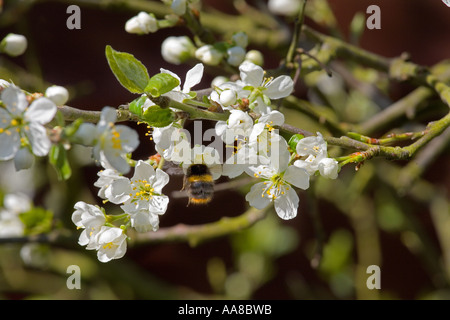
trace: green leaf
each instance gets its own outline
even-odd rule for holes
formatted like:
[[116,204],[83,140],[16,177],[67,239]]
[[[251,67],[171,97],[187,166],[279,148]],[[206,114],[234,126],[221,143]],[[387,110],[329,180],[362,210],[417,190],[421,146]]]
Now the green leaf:
[[143,117],[142,115],[143,120],[147,122],[150,125],[154,127],[164,127],[169,125],[175,120],[175,116],[171,109],[163,109],[156,105],[154,105],[147,108],[143,113]]
[[66,150],[62,144],[56,144],[51,147],[49,154],[49,161],[55,169],[59,180],[68,180],[70,177],[72,172],[67,156]]
[[142,96],[138,98],[129,103],[129,111],[142,118],[142,107],[144,104],[147,98],[146,96]]
[[145,92],[153,97],[158,97],[163,94],[169,92],[175,88],[180,84],[179,80],[169,74],[165,73],[160,73],[151,77],[147,84],[145,88]]
[[115,51],[111,46],[107,45],[105,50],[108,63],[112,71],[116,77],[119,82],[128,90],[133,93],[144,93],[146,87],[149,81],[149,77],[148,72],[145,66],[131,54],[122,52]]
[[289,140],[288,144],[291,149],[295,151],[296,149],[296,147],[299,141],[304,138],[304,136],[300,134],[294,134]]
[[19,214],[19,217],[25,227],[24,230],[25,235],[33,235],[45,233],[49,232],[52,228],[53,216],[52,212],[39,207],[35,207],[30,210],[26,212]]
[[156,105],[151,106],[144,110],[143,109],[143,105],[145,104],[147,97],[143,96],[136,99],[129,103],[129,110],[133,113],[137,115],[141,120],[146,122],[150,125],[154,127],[164,127],[170,124],[175,120],[175,116],[171,109],[164,109]]

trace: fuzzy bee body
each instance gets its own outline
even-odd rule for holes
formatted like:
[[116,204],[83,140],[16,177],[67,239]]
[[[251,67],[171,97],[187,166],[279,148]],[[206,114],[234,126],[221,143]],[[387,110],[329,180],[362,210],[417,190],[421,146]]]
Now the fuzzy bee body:
[[214,192],[214,181],[209,169],[206,165],[202,164],[194,164],[189,166],[186,172],[184,179],[183,189],[187,191],[189,198],[189,204],[203,205],[208,203],[212,200]]

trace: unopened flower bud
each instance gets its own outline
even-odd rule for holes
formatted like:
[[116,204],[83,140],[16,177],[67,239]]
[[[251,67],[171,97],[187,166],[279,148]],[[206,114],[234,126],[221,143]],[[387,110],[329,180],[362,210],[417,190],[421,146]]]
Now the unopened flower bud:
[[222,84],[230,80],[227,77],[223,76],[217,76],[212,80],[211,85],[212,88],[217,87],[218,87]]
[[220,103],[224,106],[229,106],[235,104],[237,100],[237,94],[235,90],[229,89],[221,92],[219,97]]
[[47,88],[46,93],[45,91],[45,96],[55,103],[57,106],[61,106],[65,104],[68,100],[69,98],[69,94],[67,89],[61,86],[57,86],[55,85]]
[[176,15],[184,15],[186,11],[186,0],[173,0],[171,7],[173,11]]
[[249,61],[256,65],[261,66],[264,64],[264,60],[263,56],[261,52],[257,50],[249,50],[246,55],[245,57],[245,61]]
[[24,53],[27,47],[27,40],[25,36],[17,34],[10,33],[1,41],[0,46],[0,51],[5,53],[13,57],[18,56]]
[[237,32],[232,36],[232,40],[235,45],[241,47],[245,49],[247,47],[248,43],[248,37],[246,33],[244,32]]
[[196,50],[195,55],[195,57],[204,63],[208,65],[218,65],[221,61],[223,56],[221,52],[216,49],[211,45],[204,45]]
[[235,66],[239,66],[244,60],[246,54],[245,49],[239,46],[234,46],[236,47],[229,48],[227,51],[228,57],[227,61],[230,65]]
[[195,48],[191,40],[186,36],[174,37],[176,36],[167,37],[163,42],[161,46],[161,54],[165,61],[175,64],[179,64],[187,60],[192,57]]
[[140,12],[139,14],[133,17],[127,21],[125,25],[125,29],[128,33],[141,34],[146,34],[156,32],[158,28],[157,20],[153,14],[149,14],[145,12]]
[[319,162],[318,167],[319,171],[321,175],[327,178],[334,179],[336,179],[338,175],[338,171],[339,167],[337,161],[331,158],[324,158]]

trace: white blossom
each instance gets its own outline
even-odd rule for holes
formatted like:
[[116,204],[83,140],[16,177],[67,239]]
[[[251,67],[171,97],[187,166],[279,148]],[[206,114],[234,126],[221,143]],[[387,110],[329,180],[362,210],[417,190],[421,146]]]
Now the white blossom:
[[152,133],[153,139],[155,143],[155,148],[158,153],[166,160],[174,162],[179,163],[183,162],[187,155],[190,155],[190,148],[189,132],[185,129],[181,128],[173,123],[168,126],[160,128],[154,128]]
[[114,227],[102,226],[98,232],[94,235],[93,244],[95,243],[95,246],[87,247],[87,249],[93,249],[97,250],[97,256],[99,261],[104,263],[108,262],[112,260],[121,258],[125,255],[127,248],[127,236],[121,228]]
[[20,193],[11,193],[5,195],[3,201],[3,208],[0,208],[0,238],[5,237],[15,237],[22,236],[24,232],[24,225],[20,219],[19,214],[29,211],[31,208],[31,201],[27,195]]
[[94,159],[100,162],[103,167],[108,168],[113,168],[118,171],[125,174],[129,172],[130,167],[126,159],[126,154],[134,151],[139,144],[139,139],[136,131],[124,125],[114,125],[117,118],[116,109],[109,107],[103,107],[100,120],[96,126],[89,123],[82,123],[75,136],[85,145],[93,145],[93,153]]
[[230,145],[228,150],[232,149],[233,151],[231,155],[227,157],[222,167],[222,175],[226,176],[230,178],[234,178],[240,175],[249,168],[252,164],[253,166],[258,165],[258,161],[259,159],[256,150],[250,147],[247,143],[239,142],[236,147]]
[[108,200],[115,204],[122,204],[121,208],[131,216],[131,224],[137,231],[142,232],[150,230],[157,231],[159,222],[158,216],[165,213],[170,199],[162,193],[162,189],[169,181],[169,175],[159,168],[155,170],[150,164],[139,160],[135,168],[135,172],[131,179],[124,177],[119,177],[111,182],[109,187],[105,191],[105,195]]
[[241,110],[231,110],[230,115],[227,121],[218,121],[215,126],[215,130],[217,135],[222,138],[225,144],[232,144],[240,136],[244,137],[248,137],[252,131],[253,127],[253,119],[245,112]]
[[283,75],[277,77],[273,79],[266,79],[264,76],[264,70],[259,66],[249,61],[245,61],[239,66],[241,81],[247,86],[251,86],[258,89],[262,91],[264,95],[271,99],[278,99],[289,96],[293,90],[293,80],[289,76]]
[[111,191],[109,190],[112,182],[122,177],[122,176],[119,172],[112,168],[108,168],[100,171],[96,174],[100,177],[98,179],[94,184],[94,186],[100,188],[98,192],[98,196],[103,199],[107,199],[106,193],[110,194]]
[[273,128],[276,125],[281,125],[284,121],[284,116],[277,111],[272,111],[271,113],[262,116],[258,119],[258,123],[255,124],[249,138],[249,146],[261,157],[262,161],[268,160],[272,166],[277,167],[283,164],[286,158],[289,158],[288,144],[284,138],[278,134],[278,130]]
[[297,154],[306,158],[304,159],[294,161],[294,165],[298,167],[303,168],[312,176],[319,168],[319,164],[322,159],[327,158],[327,145],[323,138],[321,133],[317,131],[317,136],[313,136],[304,138],[300,140],[297,144],[296,149]]
[[[185,99],[193,98],[188,94],[191,92],[191,88],[195,86],[200,83],[203,76],[204,68],[203,64],[199,63],[194,66],[194,67],[187,71],[182,89],[178,86],[169,92],[162,95],[167,96],[176,101],[181,102]],[[181,80],[179,76],[171,71],[161,68],[160,72],[169,74],[175,78],[181,83]]]
[[290,155],[285,153],[280,160],[279,166],[274,166],[270,163],[266,165],[252,166],[246,172],[252,175],[256,178],[261,178],[265,181],[254,184],[250,191],[246,196],[246,199],[250,205],[258,209],[263,209],[273,201],[275,210],[280,218],[287,220],[296,217],[299,203],[299,198],[293,186],[305,190],[309,187],[309,175],[305,170],[288,164]]
[[31,147],[32,153],[37,156],[44,156],[48,154],[51,144],[44,125],[52,120],[57,110],[56,104],[44,97],[34,100],[29,106],[25,94],[17,87],[11,85],[2,91],[1,98],[6,108],[0,108],[0,160],[9,160],[15,157],[21,147]]
[[72,215],[72,222],[76,225],[78,229],[84,229],[80,235],[78,243],[83,246],[88,245],[95,248],[94,236],[99,232],[101,227],[105,225],[106,219],[104,214],[101,209],[96,206],[88,204],[82,201],[80,201],[75,204],[74,208],[75,210]]

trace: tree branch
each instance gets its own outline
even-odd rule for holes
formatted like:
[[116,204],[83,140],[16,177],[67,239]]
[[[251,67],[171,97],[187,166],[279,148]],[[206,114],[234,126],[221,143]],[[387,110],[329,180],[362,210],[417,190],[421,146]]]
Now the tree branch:
[[245,229],[253,225],[257,222],[265,218],[267,212],[270,205],[263,210],[259,210],[252,207],[240,216],[230,218],[226,217],[221,218],[219,221],[201,225],[191,225],[179,224],[172,227],[164,228],[160,228],[157,232],[141,233],[137,233],[133,239],[135,244],[154,243],[173,241],[186,241],[192,246],[196,246],[202,242],[215,238],[227,235],[237,231]]

